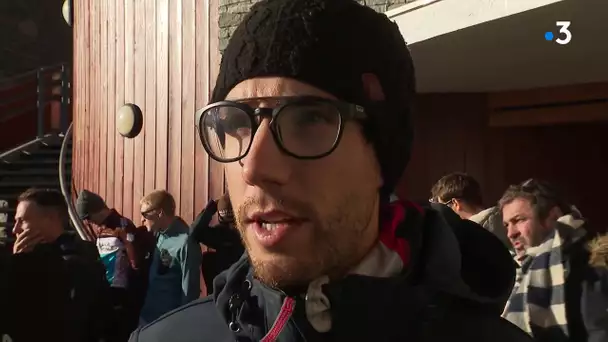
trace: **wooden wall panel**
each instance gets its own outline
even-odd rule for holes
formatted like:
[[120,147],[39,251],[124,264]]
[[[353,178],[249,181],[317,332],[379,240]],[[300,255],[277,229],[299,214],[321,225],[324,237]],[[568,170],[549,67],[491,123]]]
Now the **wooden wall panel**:
[[[115,117],[118,109],[125,104],[125,13],[124,2],[119,0],[109,1],[113,3],[114,8],[115,30],[116,40],[115,53],[115,71],[109,69],[107,73],[114,73],[115,77],[115,103],[114,112],[109,114]],[[110,132],[114,135],[115,141],[115,170],[114,197],[115,201],[113,207],[128,216],[128,214],[124,209],[123,205],[125,174],[124,176],[125,140],[120,135],[115,132]]]
[[[83,116],[73,115],[72,140],[73,138],[72,170],[76,172],[72,172],[72,182],[75,189],[82,189],[82,181],[81,172],[77,172],[78,170],[82,170],[81,164],[83,156],[82,157],[81,135],[76,131],[81,127],[82,117]],[[77,36],[81,38],[73,43],[73,51],[80,51],[84,50],[83,30],[85,22],[81,20],[73,24],[73,34],[75,38]],[[84,87],[81,86],[81,79],[75,78],[72,82],[72,94],[73,98],[78,98],[82,99],[82,91]],[[73,61],[72,71],[73,75],[81,75],[83,63],[82,59],[74,60]],[[73,112],[75,113],[82,112],[82,102],[73,103]],[[82,7],[74,8],[74,15],[82,15]]]
[[[215,85],[216,76],[219,72],[219,68],[220,64],[216,52],[219,51],[219,39],[215,38],[220,36],[219,29],[219,25],[214,23],[219,23],[219,7],[216,3],[216,0],[206,0],[206,4],[205,8],[208,14],[209,19],[208,24],[209,39],[208,40],[210,61],[208,67],[210,71],[207,75],[210,86],[209,91],[211,92]],[[209,174],[208,178],[209,196],[211,198],[218,199],[225,191],[226,185],[225,181],[223,164],[210,160],[209,163]],[[207,96],[211,96],[210,92]]]
[[169,93],[169,0],[157,0],[157,39],[157,59],[156,57],[157,83],[156,92],[157,100],[156,107],[157,109],[156,124],[156,189],[167,189],[168,185],[168,143],[169,109],[168,105]]
[[[219,67],[218,30],[217,26],[218,10],[217,0],[110,0],[106,1],[76,0],[74,6],[76,12],[74,30],[74,69],[75,135],[73,172],[77,190],[87,189],[97,192],[105,198],[108,204],[136,222],[140,221],[139,200],[145,194],[155,189],[168,189],[175,197],[179,215],[189,222],[204,207],[210,197],[219,197],[224,189],[223,170],[220,164],[212,164],[200,144],[195,127],[195,111],[207,103]],[[139,106],[144,114],[143,132],[134,139],[125,139],[116,132],[116,113],[125,103],[133,103]]]
[[107,51],[108,41],[108,16],[107,1],[97,1],[96,6],[98,5],[100,30],[100,42],[99,46],[100,50],[99,56],[100,66],[98,70],[100,91],[99,95],[99,130],[99,177],[100,181],[99,188],[99,194],[104,198],[108,198],[107,183],[108,165],[106,157],[108,153],[108,104],[107,100],[108,84],[108,73],[103,71],[108,70],[108,55]]
[[156,176],[156,136],[157,132],[156,123],[156,100],[157,102],[156,90],[156,1],[145,1],[145,8],[144,8],[146,20],[145,27],[145,42],[146,46],[145,51],[145,73],[146,75],[144,125],[145,141],[145,150],[143,170],[144,186],[143,193],[148,193],[154,190],[156,186],[155,180]]
[[[117,110],[116,101],[116,72],[110,72],[110,70],[116,70],[116,61],[117,57],[116,52],[117,43],[116,22],[114,19],[116,14],[116,7],[114,1],[106,1],[107,5],[107,26],[108,36],[106,48],[107,62],[107,68],[105,73],[107,77],[107,91],[105,95],[107,109],[106,113],[107,119],[107,154],[106,158],[107,166],[106,183],[107,193],[106,200],[109,206],[115,206],[116,201],[115,194],[115,182],[121,181],[121,176],[116,174],[116,166],[118,154],[116,139],[118,135],[116,132],[116,118],[115,114]],[[104,156],[100,156],[103,161]]]
[[85,124],[84,131],[78,130],[82,135],[84,147],[84,166],[83,170],[88,170],[88,172],[83,173],[83,189],[89,189],[93,184],[92,171],[92,166],[91,161],[93,156],[90,147],[92,146],[91,135],[90,137],[92,115],[90,102],[91,98],[91,84],[89,68],[91,61],[90,51],[91,29],[90,2],[93,0],[85,0],[83,4],[83,13],[80,14],[85,16],[86,27],[84,31],[84,48],[86,52],[86,56],[80,57],[84,59],[83,78],[81,85],[84,89],[84,98],[83,115]]
[[90,86],[90,107],[91,130],[93,139],[90,139],[91,163],[90,168],[92,176],[91,191],[99,193],[99,179],[100,169],[99,146],[101,143],[99,137],[100,132],[99,127],[100,116],[99,107],[100,98],[99,93],[99,68],[100,42],[99,1],[90,0],[89,4],[90,8],[90,36],[91,52],[89,68]]
[[[181,131],[181,151],[183,158],[192,158],[192,162],[195,161],[194,149],[197,142],[195,139],[195,102],[196,92],[195,75],[196,59],[195,0],[182,0],[182,46],[183,56],[190,56],[190,58],[186,57],[182,59],[182,102],[181,110],[182,114]],[[181,172],[180,184],[183,184],[181,190],[180,206],[183,219],[184,218],[188,223],[194,219],[194,201],[195,165],[192,163],[192,167],[180,168]]]
[[[134,13],[137,13],[134,17],[135,28],[134,33],[134,52],[133,56],[134,64],[134,103],[137,104],[145,115],[147,114],[146,99],[147,76],[146,71],[146,39],[145,22],[146,18],[145,11],[145,2],[150,0],[134,0]],[[144,165],[146,149],[145,141],[146,131],[142,129],[142,132],[134,139],[133,178],[132,209],[134,218],[138,218],[140,211],[139,201],[144,195],[144,178],[145,170]],[[153,130],[151,134],[156,134]]]
[[[207,71],[210,70],[210,44],[208,44],[210,35],[210,30],[204,28],[208,26],[210,19],[206,4],[208,0],[195,0],[195,5],[198,10],[195,13],[195,21],[198,25],[195,29],[195,44],[196,48],[195,55],[195,106],[198,110],[204,106],[210,93],[210,81],[211,77]],[[205,207],[206,201],[209,197],[209,159],[206,154],[202,145],[198,139],[197,133],[194,153],[195,157],[195,166],[194,168],[195,180],[192,187],[194,191],[195,195],[194,207],[196,211],[200,210]],[[198,125],[197,121],[194,125]]]
[[[135,0],[124,0],[125,46],[125,53],[124,57],[125,63],[124,81],[125,89],[125,102],[130,103],[141,104],[136,103],[134,95],[135,93],[135,71],[134,67],[135,63],[134,57],[135,23],[135,17],[134,4]],[[134,166],[134,139],[124,139],[124,165],[123,169],[124,177],[124,181],[122,190],[123,196],[123,205],[122,212],[129,217],[134,217],[133,198]]]
[[181,155],[182,112],[181,108],[182,100],[182,0],[169,0],[169,7],[169,96],[168,100],[169,106],[168,152],[168,191],[172,193],[175,199],[176,207],[181,209],[181,161]]

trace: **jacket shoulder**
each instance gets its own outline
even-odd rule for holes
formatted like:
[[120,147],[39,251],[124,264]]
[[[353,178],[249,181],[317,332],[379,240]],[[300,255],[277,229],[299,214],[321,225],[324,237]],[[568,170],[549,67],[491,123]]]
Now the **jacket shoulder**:
[[228,328],[227,324],[220,316],[216,308],[215,303],[212,297],[207,297],[192,302],[168,313],[162,316],[155,321],[134,331],[131,336],[129,342],[163,342],[167,341],[176,342],[213,342],[234,341],[234,336]]

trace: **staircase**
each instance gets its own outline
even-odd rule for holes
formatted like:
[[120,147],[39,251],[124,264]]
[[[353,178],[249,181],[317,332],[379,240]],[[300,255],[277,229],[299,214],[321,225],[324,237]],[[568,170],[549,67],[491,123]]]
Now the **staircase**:
[[[35,140],[32,144],[8,157],[0,159],[0,200],[3,204],[0,209],[0,230],[4,228],[10,242],[10,231],[14,224],[14,218],[19,194],[32,187],[55,189],[60,191],[59,174],[59,157],[62,139],[61,135],[48,135],[43,138]],[[71,143],[67,148],[65,168],[67,181],[71,184]]]
[[[64,134],[71,119],[69,69],[65,64],[57,66],[44,67],[11,79],[0,80],[0,247],[6,247],[14,240],[11,231],[14,224],[14,218],[19,194],[31,187],[46,188],[60,190],[59,173],[59,156]],[[71,143],[68,143],[64,168],[68,184],[71,185]]]

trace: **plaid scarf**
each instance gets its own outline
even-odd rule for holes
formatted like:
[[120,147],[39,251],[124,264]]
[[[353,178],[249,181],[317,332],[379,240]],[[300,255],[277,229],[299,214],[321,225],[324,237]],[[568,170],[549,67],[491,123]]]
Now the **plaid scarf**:
[[550,337],[550,341],[568,340],[569,331],[566,316],[565,291],[565,284],[568,274],[564,252],[564,246],[571,243],[583,233],[582,229],[575,232],[575,228],[582,226],[583,220],[572,220],[572,216],[568,215],[558,219],[558,226],[541,245],[528,249],[526,256],[517,272],[516,282],[509,300],[503,313],[503,317],[531,335],[537,337],[541,336]]

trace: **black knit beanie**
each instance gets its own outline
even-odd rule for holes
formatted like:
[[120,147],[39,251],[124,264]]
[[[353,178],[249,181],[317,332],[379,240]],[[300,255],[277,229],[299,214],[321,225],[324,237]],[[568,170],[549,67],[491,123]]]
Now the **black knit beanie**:
[[97,213],[106,208],[107,206],[104,200],[98,194],[91,192],[87,190],[82,190],[78,196],[75,205],[77,213],[81,219],[88,219],[92,215]]
[[[385,16],[352,0],[262,0],[254,5],[233,34],[223,55],[220,70],[212,98],[213,102],[224,100],[229,91],[240,82],[251,78],[270,76],[288,77],[307,83],[334,95],[341,100],[364,106],[370,119],[362,123],[366,137],[373,145],[381,167],[384,185],[380,192],[385,196],[393,191],[409,160],[413,131],[409,120],[415,87],[413,63],[407,46],[396,25]],[[372,73],[377,76],[384,91],[385,101],[372,103],[367,99],[361,76],[366,73]]]

